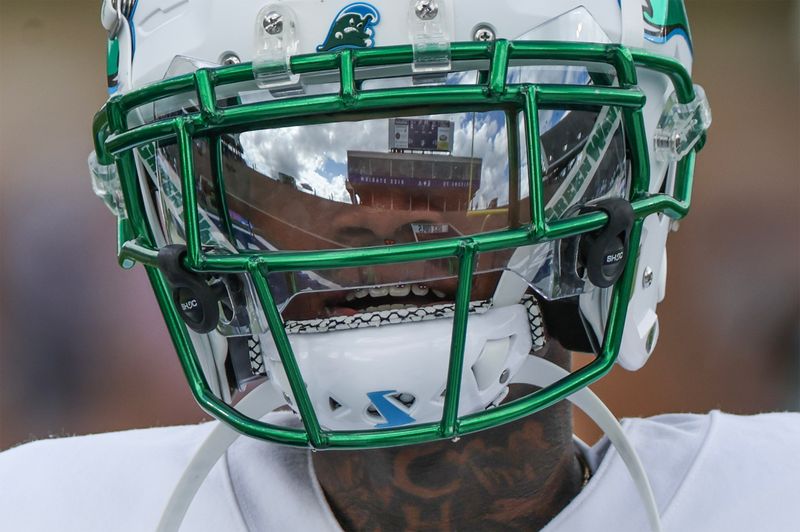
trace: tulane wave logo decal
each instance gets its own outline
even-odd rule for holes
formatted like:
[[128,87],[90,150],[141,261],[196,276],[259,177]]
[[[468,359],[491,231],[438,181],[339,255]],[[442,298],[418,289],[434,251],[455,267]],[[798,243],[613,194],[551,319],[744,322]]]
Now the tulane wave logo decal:
[[686,39],[691,49],[692,45],[688,24],[686,11],[682,0],[643,0],[643,14],[645,22],[645,37],[652,42],[663,43],[676,35],[681,35]]
[[375,32],[374,27],[380,23],[380,12],[372,5],[364,2],[356,2],[346,6],[337,14],[329,30],[324,43],[316,47],[317,52],[333,51],[350,48],[372,48],[375,44]]

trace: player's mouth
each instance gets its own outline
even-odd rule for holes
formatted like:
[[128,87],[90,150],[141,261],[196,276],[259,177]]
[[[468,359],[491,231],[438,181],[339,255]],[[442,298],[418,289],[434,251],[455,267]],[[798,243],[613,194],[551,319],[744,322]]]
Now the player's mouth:
[[440,289],[418,283],[416,284],[400,284],[389,286],[380,286],[350,290],[319,293],[299,294],[285,308],[283,314],[286,320],[303,320],[354,315],[367,312],[376,312],[395,309],[417,308],[455,301],[454,297]]
[[[336,291],[297,294],[282,311],[285,320],[297,321],[342,316],[352,316],[357,314],[390,310],[411,309],[443,304],[454,303],[457,284],[455,280],[434,281],[429,284],[417,283],[387,285]],[[496,283],[496,279],[488,279],[481,283],[477,278],[473,284],[471,300],[476,301],[490,298]]]

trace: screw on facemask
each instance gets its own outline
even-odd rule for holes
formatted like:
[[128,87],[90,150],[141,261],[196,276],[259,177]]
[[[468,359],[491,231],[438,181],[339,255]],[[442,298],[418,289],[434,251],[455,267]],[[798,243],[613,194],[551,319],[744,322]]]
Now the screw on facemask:
[[477,26],[473,31],[473,40],[476,42],[492,42],[496,40],[496,31],[491,25],[483,23]]

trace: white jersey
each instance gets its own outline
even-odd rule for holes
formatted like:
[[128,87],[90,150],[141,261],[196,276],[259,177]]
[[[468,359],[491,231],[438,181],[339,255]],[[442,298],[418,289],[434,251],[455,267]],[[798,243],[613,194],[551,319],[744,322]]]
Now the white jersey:
[[[800,414],[769,414],[744,418],[715,412],[708,415],[668,415],[647,419],[627,419],[622,424],[648,473],[666,532],[728,532],[747,531],[794,532],[800,529],[798,480],[800,476]],[[211,424],[144,430],[34,442],[0,454],[0,530],[29,531],[153,531],[174,485],[195,449],[210,430]],[[188,531],[341,531],[315,478],[309,452],[241,437],[212,471],[191,506],[182,529]],[[594,474],[588,485],[544,530],[548,532],[602,531],[639,532],[648,530],[644,508],[629,473],[614,449],[603,440],[587,452]]]

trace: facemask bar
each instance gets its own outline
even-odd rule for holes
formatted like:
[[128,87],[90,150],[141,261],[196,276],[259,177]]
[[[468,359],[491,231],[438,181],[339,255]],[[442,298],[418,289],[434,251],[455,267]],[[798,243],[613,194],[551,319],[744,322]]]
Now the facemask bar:
[[[516,420],[551,405],[608,373],[618,355],[628,303],[633,289],[636,260],[644,218],[658,211],[680,219],[688,212],[696,146],[678,165],[674,197],[648,194],[649,160],[642,111],[646,98],[637,86],[636,66],[652,69],[671,77],[679,103],[695,101],[690,76],[676,60],[618,46],[575,43],[511,42],[500,40],[493,43],[452,44],[452,60],[490,60],[490,71],[486,85],[427,87],[358,91],[354,74],[356,67],[413,63],[413,48],[405,46],[292,57],[291,68],[294,73],[339,69],[341,82],[340,94],[285,99],[220,110],[216,103],[215,87],[254,79],[251,65],[243,64],[174,78],[110,100],[95,119],[95,138],[99,164],[116,165],[129,219],[120,221],[120,259],[144,263],[194,395],[204,409],[245,434],[285,444],[321,448],[365,448],[417,443],[460,436]],[[193,139],[268,123],[272,125],[322,114],[379,112],[386,109],[465,109],[470,107],[523,110],[530,164],[529,184],[532,219],[530,226],[463,238],[363,249],[206,256],[201,248],[192,149]],[[542,108],[578,108],[582,106],[614,106],[622,109],[623,123],[631,151],[632,173],[631,202],[636,216],[624,273],[614,288],[601,352],[593,362],[558,382],[531,395],[488,411],[457,417],[471,281],[477,253],[525,246],[575,236],[604,228],[609,215],[598,211],[548,223],[544,210],[538,110]],[[337,432],[321,430],[265,276],[269,273],[363,266],[456,257],[459,277],[444,412],[441,422],[379,431]],[[186,327],[172,301],[166,278],[157,268],[157,247],[147,222],[137,176],[133,149],[146,143],[175,138],[179,147],[187,247],[185,267],[197,273],[249,273],[255,288],[296,399],[305,429],[286,429],[248,418],[213,394],[203,374]],[[605,63],[615,68],[620,87],[523,85],[507,86],[508,63],[512,58]],[[196,113],[128,129],[125,118],[129,109],[190,90],[196,91],[201,110]]]

